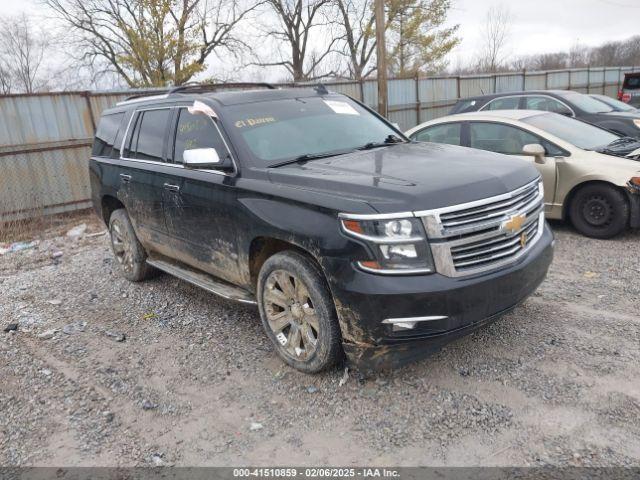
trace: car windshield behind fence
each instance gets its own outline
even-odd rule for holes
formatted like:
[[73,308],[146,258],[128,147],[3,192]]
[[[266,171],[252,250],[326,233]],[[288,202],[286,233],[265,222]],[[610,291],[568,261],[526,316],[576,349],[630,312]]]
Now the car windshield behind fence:
[[306,155],[312,156],[350,151],[372,142],[381,143],[391,135],[399,136],[397,132],[371,113],[346,97],[305,97],[301,98],[280,100],[231,106],[226,109],[225,118],[232,133],[246,145],[257,163],[261,166],[269,166]]
[[621,137],[608,131],[580,121],[560,115],[551,113],[547,113],[524,118],[524,122],[541,129],[565,141],[583,149],[590,150],[607,145]]

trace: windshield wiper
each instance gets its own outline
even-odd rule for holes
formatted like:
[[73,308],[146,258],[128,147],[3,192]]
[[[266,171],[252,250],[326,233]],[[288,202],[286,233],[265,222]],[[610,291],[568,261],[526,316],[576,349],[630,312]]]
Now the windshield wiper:
[[268,166],[268,168],[276,168],[282,166],[318,159],[327,158],[344,154],[351,151],[340,151],[338,152],[332,152],[313,154],[306,154]]
[[356,150],[366,150],[383,147],[401,143],[406,143],[405,141],[395,135],[391,134],[382,142],[369,142]]

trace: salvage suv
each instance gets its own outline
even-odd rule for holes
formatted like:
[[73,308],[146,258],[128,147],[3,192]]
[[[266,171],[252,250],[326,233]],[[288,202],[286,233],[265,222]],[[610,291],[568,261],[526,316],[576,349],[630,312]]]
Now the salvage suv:
[[227,85],[176,87],[165,94],[129,99],[102,113],[90,162],[92,196],[96,211],[109,227],[113,251],[123,275],[131,281],[141,281],[160,269],[228,299],[257,304],[264,329],[283,361],[304,372],[318,372],[346,357],[353,364],[367,369],[393,367],[424,356],[506,313],[532,293],[545,277],[553,255],[553,236],[543,216],[543,184],[534,166],[493,153],[452,146],[412,142],[386,120],[361,103],[321,87],[303,89],[256,88],[231,91]]

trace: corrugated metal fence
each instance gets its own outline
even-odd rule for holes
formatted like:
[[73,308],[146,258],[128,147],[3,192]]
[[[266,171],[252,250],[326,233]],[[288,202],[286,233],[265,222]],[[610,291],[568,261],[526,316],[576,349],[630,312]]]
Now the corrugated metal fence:
[[[95,128],[102,111],[137,91],[117,92],[71,92],[0,96],[0,221],[11,220],[80,209],[88,207],[90,198],[87,164]],[[456,76],[390,80],[388,84],[389,106],[389,119],[405,130],[422,122],[445,115],[458,99],[487,93],[543,89],[565,89],[588,93],[602,93],[615,97],[626,72],[637,71],[640,67],[616,67],[537,72],[524,72],[489,75]],[[347,94],[364,102],[373,108],[377,108],[377,83],[374,79],[361,82],[347,81],[326,84],[331,90]]]

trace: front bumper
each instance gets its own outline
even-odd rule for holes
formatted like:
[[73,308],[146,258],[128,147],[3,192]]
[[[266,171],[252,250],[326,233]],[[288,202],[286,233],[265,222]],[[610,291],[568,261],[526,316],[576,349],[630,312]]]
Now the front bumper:
[[[329,278],[337,309],[343,337],[343,346],[349,361],[360,368],[371,369],[392,368],[423,357],[438,350],[446,344],[496,319],[513,308],[533,293],[545,277],[553,257],[553,234],[546,224],[543,235],[527,254],[511,265],[495,271],[475,276],[452,278],[438,274],[405,276],[383,276],[364,272],[337,260]],[[426,316],[445,317],[415,324],[415,328],[397,331],[389,324],[383,323],[384,319],[421,317]]]
[[630,228],[640,228],[640,187],[636,186],[629,182],[627,185],[627,190],[630,208]]

